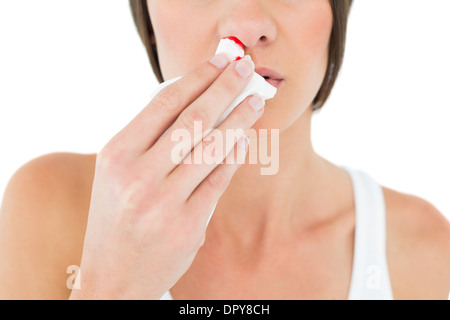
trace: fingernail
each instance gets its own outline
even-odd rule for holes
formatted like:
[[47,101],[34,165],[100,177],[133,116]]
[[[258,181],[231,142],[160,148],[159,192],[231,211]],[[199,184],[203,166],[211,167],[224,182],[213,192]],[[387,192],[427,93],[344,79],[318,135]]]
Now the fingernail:
[[253,61],[252,60],[251,56],[249,55],[245,55],[243,58],[243,60],[245,60],[249,62],[250,62],[250,63],[252,66],[253,71],[255,69],[255,65]]
[[228,64],[230,62],[228,58],[225,54],[221,53],[222,54],[215,55],[209,62],[218,68],[221,69],[225,68]]
[[247,78],[253,73],[254,69],[254,65],[252,61],[247,58],[247,56],[243,59],[238,61],[236,64],[235,68],[242,78]]
[[253,95],[248,101],[248,102],[256,112],[258,112],[264,107],[265,103],[265,101],[260,97],[256,95]]

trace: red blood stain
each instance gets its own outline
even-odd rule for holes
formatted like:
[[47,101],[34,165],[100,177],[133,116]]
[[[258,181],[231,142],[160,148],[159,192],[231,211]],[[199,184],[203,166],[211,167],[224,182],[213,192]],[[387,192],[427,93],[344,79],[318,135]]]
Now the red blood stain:
[[243,43],[237,38],[233,36],[228,37],[223,39],[228,39],[233,41],[237,44],[243,49],[241,50],[245,50]]

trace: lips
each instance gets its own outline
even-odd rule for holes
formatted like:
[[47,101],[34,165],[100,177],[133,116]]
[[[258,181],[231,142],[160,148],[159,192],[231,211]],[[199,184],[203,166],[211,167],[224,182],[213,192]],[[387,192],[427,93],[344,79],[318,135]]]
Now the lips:
[[275,79],[266,79],[266,83],[267,82],[271,85],[278,89],[278,88],[282,87],[281,86],[284,82],[284,80],[283,79],[279,80]]
[[259,68],[255,68],[255,72],[261,76],[265,78],[266,82],[277,88],[278,88],[284,83],[284,79],[283,76],[274,70],[269,68],[263,67],[257,67]]

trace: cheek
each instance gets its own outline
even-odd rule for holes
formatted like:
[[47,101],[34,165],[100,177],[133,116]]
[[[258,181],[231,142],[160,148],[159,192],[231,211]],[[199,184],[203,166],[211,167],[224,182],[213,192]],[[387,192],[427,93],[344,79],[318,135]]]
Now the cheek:
[[204,57],[199,57],[199,52],[204,53],[204,51],[197,48],[207,48],[207,42],[211,37],[207,38],[205,26],[209,23],[203,18],[204,14],[203,9],[192,6],[192,2],[185,2],[166,0],[155,0],[148,1],[151,21],[156,39],[159,61],[164,80],[167,80],[186,73]]
[[307,26],[303,30],[302,37],[311,54],[319,54],[327,51],[328,44],[331,33],[333,21],[332,8],[328,5],[321,5],[309,16],[307,22],[308,22]]
[[332,9],[328,0],[312,1],[309,8],[302,17],[301,22],[296,24],[297,35],[296,48],[296,52],[300,62],[300,67],[305,70],[313,69],[322,66],[323,68],[324,61],[326,65],[328,54],[328,46],[332,28],[333,20]]
[[177,7],[168,2],[158,0],[148,1],[149,12],[156,41],[159,61],[164,80],[172,78],[178,64],[180,63],[177,60],[180,55],[180,49],[184,48],[183,43],[185,37],[180,37],[183,33],[181,30],[181,23],[175,23],[180,18],[178,12]]
[[294,74],[299,76],[295,78],[301,83],[297,83],[300,89],[304,102],[311,103],[320,88],[324,78],[328,61],[328,45],[332,29],[333,19],[332,10],[328,0],[324,1],[319,0],[317,1],[312,1],[311,7],[295,27],[298,31],[296,34],[297,41],[291,40],[295,45],[294,56],[291,57],[292,61],[296,61]]
[[281,31],[289,37],[286,46],[292,49],[285,55],[288,65],[284,65],[285,70],[291,70],[287,73],[288,77],[286,85],[278,98],[271,102],[276,107],[271,110],[268,107],[266,113],[267,114],[266,121],[271,123],[260,124],[263,126],[271,126],[279,128],[282,130],[286,129],[302,116],[313,101],[319,90],[324,78],[328,61],[328,45],[331,33],[333,20],[332,11],[328,1],[315,0],[309,2],[311,5],[302,8],[301,12],[297,14],[284,24],[285,29]]

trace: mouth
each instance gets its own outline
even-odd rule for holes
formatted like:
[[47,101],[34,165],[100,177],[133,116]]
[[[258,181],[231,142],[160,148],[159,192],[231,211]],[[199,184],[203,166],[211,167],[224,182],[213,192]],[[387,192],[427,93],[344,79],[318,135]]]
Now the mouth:
[[284,82],[284,79],[272,79],[268,77],[264,77],[264,78],[266,81],[267,82],[278,89]]
[[271,85],[277,88],[278,89],[285,81],[283,77],[280,74],[273,70],[269,68],[261,67],[257,67],[259,68],[255,68],[255,72],[261,76]]

